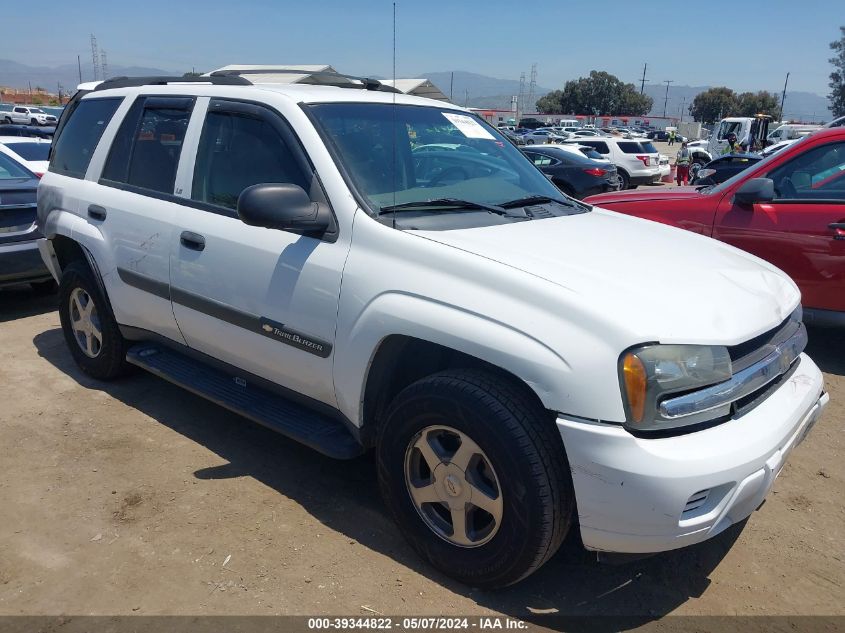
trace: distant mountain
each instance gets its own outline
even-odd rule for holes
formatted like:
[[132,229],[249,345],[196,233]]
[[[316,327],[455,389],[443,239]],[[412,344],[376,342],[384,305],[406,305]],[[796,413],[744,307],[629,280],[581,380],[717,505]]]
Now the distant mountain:
[[[684,117],[689,117],[689,107],[696,95],[710,88],[709,86],[670,85],[667,102],[665,84],[646,84],[643,92],[653,98],[654,104],[650,113],[651,116],[661,116],[664,111],[664,102],[666,102],[666,115],[678,117],[683,107]],[[784,106],[784,119],[790,119],[810,121],[826,121],[831,119],[827,97],[814,93],[795,91],[787,91]],[[743,92],[741,89],[735,92]],[[781,93],[777,92],[778,98]]]
[[[0,59],[0,85],[19,89],[28,88],[30,84],[34,90],[37,86],[55,94],[58,85],[60,83],[65,91],[73,91],[79,82],[79,72],[76,64],[70,64],[53,67],[35,67],[4,59]],[[137,66],[125,66],[109,65],[107,70],[110,77],[125,75],[130,76],[169,75],[180,75],[184,72],[167,71],[162,69]],[[82,63],[82,82],[93,80],[92,66],[89,60]]]
[[[464,71],[454,71],[454,81],[452,89],[453,102],[459,105],[466,103],[469,107],[510,110],[512,95],[519,95],[519,80],[502,79]],[[785,118],[789,119],[822,121],[830,119],[827,97],[813,93],[793,91],[786,94],[785,107]],[[668,99],[665,104],[667,116],[679,116],[682,108],[684,117],[689,117],[688,107],[698,93],[707,90],[709,86],[673,85],[669,89]],[[666,86],[662,84],[647,84],[643,91],[655,100],[650,116],[661,116],[664,111],[664,101],[666,97]],[[450,92],[451,71],[422,73],[416,76],[428,78],[448,96]],[[538,85],[535,90],[535,101],[552,90]],[[529,104],[527,98],[528,86],[525,85],[526,111],[534,110],[534,104]]]
[[[517,80],[496,78],[469,72],[455,70],[452,88],[452,102],[462,106],[466,102],[469,107],[504,109],[510,109],[512,96],[519,94],[520,82]],[[433,83],[445,94],[449,96],[452,71],[422,73],[417,76],[429,79]],[[537,86],[535,90],[536,99],[549,92],[549,88]],[[527,80],[524,90],[527,98],[529,88]],[[534,110],[534,103],[529,107],[526,101],[526,108]]]

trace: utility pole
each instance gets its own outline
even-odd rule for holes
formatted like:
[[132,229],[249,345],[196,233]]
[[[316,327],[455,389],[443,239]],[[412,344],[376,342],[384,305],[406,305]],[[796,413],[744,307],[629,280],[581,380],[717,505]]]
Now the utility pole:
[[641,89],[640,94],[642,95],[644,92],[644,86],[646,79],[646,75],[647,63],[644,63],[644,67],[643,72],[641,83]]
[[468,88],[466,88],[465,91],[465,100],[464,107],[466,108],[468,104]]
[[674,80],[665,80],[664,83],[666,83],[666,88],[664,104],[663,117],[664,119],[666,116],[666,111],[668,100],[668,96],[669,88],[670,84],[674,82]]
[[108,78],[107,65],[107,56],[105,50],[101,50],[100,53],[101,71],[102,79],[105,80]]
[[784,120],[784,108],[785,96],[787,88],[788,81],[790,73],[788,71],[786,74],[783,90],[780,108],[780,121]]
[[683,122],[684,111],[685,103],[685,95],[683,98],[682,105],[680,111],[680,122]]
[[451,72],[450,81],[450,103],[453,99],[453,91],[454,75],[454,71]]
[[80,55],[77,55],[78,67],[79,78],[79,82],[81,85],[82,81],[81,62]]

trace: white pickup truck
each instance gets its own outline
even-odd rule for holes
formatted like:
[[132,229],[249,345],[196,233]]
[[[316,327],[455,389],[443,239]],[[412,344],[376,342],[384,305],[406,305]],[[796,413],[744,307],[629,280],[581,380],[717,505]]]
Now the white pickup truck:
[[14,105],[5,107],[0,112],[0,121],[7,123],[11,123],[31,125],[57,125],[57,118],[39,108],[30,106],[20,106]]
[[56,133],[49,170],[39,184],[38,207],[42,258],[60,284],[59,315],[70,353],[84,373],[111,380],[135,365],[336,458],[350,458],[374,448],[382,497],[413,547],[436,568],[472,586],[499,587],[527,577],[555,552],[570,529],[578,530],[585,548],[603,552],[646,553],[678,548],[707,539],[749,516],[763,501],[789,455],[814,425],[828,400],[818,367],[803,352],[807,340],[797,287],[786,275],[760,259],[702,236],[588,206],[562,195],[520,151],[477,116],[451,104],[400,94],[374,80],[324,75],[321,85],[253,84],[246,68],[187,81],[117,79],[81,87]]

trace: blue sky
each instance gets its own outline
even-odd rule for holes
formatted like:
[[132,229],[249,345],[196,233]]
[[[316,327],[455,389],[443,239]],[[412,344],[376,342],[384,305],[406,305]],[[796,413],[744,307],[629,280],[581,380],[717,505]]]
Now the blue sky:
[[[836,38],[845,19],[842,0],[782,1],[711,0],[704,2],[650,0],[646,2],[535,0],[529,3],[493,0],[401,0],[397,2],[397,75],[406,77],[434,71],[463,70],[512,80],[538,62],[538,85],[554,88],[593,69],[606,70],[626,81],[639,82],[644,61],[649,63],[647,78],[654,84],[669,79],[688,85],[725,85],[738,90],[781,90],[785,73],[790,70],[790,89],[827,94],[829,42]],[[291,2],[263,0],[111,0],[48,0],[39,4],[42,15],[34,24],[28,12],[3,12],[0,57],[34,65],[75,63],[77,54],[90,57],[89,36],[93,31],[112,64],[153,66],[171,70],[208,70],[230,63],[329,63],[342,72],[391,76],[392,2],[381,0],[360,1],[316,0]],[[49,28],[38,26],[44,19],[53,23]],[[752,24],[762,32],[751,32]]]

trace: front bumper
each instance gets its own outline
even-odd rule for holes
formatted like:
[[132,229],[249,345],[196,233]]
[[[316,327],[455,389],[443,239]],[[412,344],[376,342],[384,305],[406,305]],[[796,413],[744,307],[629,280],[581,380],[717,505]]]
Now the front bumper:
[[0,286],[22,283],[47,280],[51,276],[42,259],[36,241],[25,241],[0,245]]
[[649,553],[679,548],[706,540],[747,517],[763,502],[792,449],[804,439],[821,414],[830,397],[823,390],[823,375],[810,358],[802,354],[796,371],[763,402],[745,415],[705,430],[665,438],[637,438],[620,426],[586,422],[559,416],[557,423],[565,445],[572,473],[582,539],[587,549],[625,553]]

